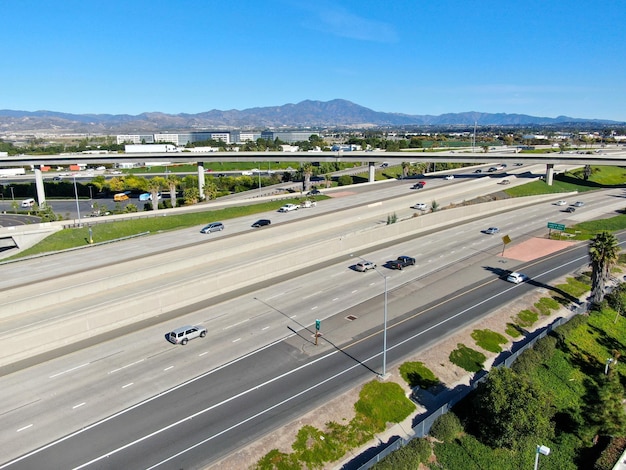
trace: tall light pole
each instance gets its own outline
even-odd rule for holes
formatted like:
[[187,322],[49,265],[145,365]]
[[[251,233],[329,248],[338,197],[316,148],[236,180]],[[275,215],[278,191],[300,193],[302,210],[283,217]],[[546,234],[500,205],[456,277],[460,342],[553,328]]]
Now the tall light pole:
[[379,272],[377,268],[374,268],[379,275],[383,276],[384,280],[384,314],[383,337],[383,354],[382,377],[385,378],[386,376],[386,368],[387,342],[387,299],[388,295],[387,282],[388,276],[384,275]]
[[[387,328],[388,306],[388,276],[379,271],[377,267],[374,266],[374,270],[384,279],[384,306],[383,329],[383,354],[382,373],[379,375],[383,378],[387,377],[386,376],[387,350]],[[360,260],[366,261],[365,259],[360,257],[361,256],[357,256]],[[355,256],[351,254],[350,257]]]
[[77,208],[78,220],[79,228],[81,225],[81,218],[79,204],[78,196],[77,191],[76,179],[76,175],[74,173],[73,177],[73,181],[75,193],[76,208]]

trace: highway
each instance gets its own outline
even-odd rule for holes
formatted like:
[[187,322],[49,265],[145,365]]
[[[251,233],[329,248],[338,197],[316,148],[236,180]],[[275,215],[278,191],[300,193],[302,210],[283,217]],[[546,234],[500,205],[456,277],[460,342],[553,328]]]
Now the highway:
[[[214,461],[305,411],[320,405],[329,397],[365,380],[373,380],[380,371],[382,332],[376,327],[362,331],[336,326],[346,321],[338,317],[324,319],[323,336],[317,349],[312,343],[312,330],[299,328],[297,334],[229,363],[227,367],[216,367],[185,384],[89,426],[1,468],[199,468]],[[565,253],[523,267],[533,281],[520,285],[509,284],[498,278],[499,262],[494,256],[488,259],[489,266],[468,265],[464,270],[448,269],[445,286],[440,279],[435,286],[442,299],[423,303],[417,283],[409,283],[392,293],[389,309],[402,313],[391,322],[388,334],[388,361],[392,363],[431,344],[444,335],[534,288],[548,286],[550,281],[587,265],[586,246],[579,245]],[[123,393],[125,386],[151,383],[156,374],[165,380],[170,370],[156,357],[146,358],[140,369],[148,372],[148,378],[135,375],[134,382],[118,381],[118,393]],[[362,317],[380,314],[380,298],[371,300],[346,311]],[[451,284],[464,278],[474,279],[476,270],[487,272],[488,276],[457,291],[449,290]],[[199,340],[189,344],[184,352],[202,357],[208,347]],[[87,371],[67,371],[70,379]],[[64,412],[65,417],[78,412],[79,407]],[[170,357],[168,364],[177,363]]]
[[[193,467],[216,459],[329,396],[373,376],[380,370],[380,338],[382,278],[373,272],[357,273],[350,268],[355,258],[343,258],[327,265],[242,293],[231,299],[221,298],[189,312],[176,312],[158,323],[1,377],[4,427],[0,433],[0,454],[7,460],[66,436],[71,437],[4,468],[39,468],[36,462],[60,462],[58,468],[71,468],[93,460],[160,429],[173,426],[94,463],[89,468],[132,468],[144,468],[165,460],[159,468]],[[585,210],[570,215],[547,203],[460,226],[406,242],[359,254],[380,264],[403,253],[419,257],[415,269],[389,272],[391,325],[422,310],[426,311],[389,332],[390,363],[415,349],[414,340],[395,346],[415,334],[424,346],[474,316],[486,313],[520,292],[497,278],[497,269],[514,269],[522,263],[497,257],[501,249],[499,239],[479,232],[494,224],[517,240],[544,232],[545,222],[604,216],[622,205],[622,191],[608,191],[576,196],[586,202]],[[66,274],[84,261],[88,267],[114,263],[117,256],[134,260],[139,254],[125,244],[105,248],[87,256],[74,254],[46,259],[49,272],[34,268],[36,261],[8,265],[13,269],[25,269],[18,277],[32,275],[40,280]],[[170,345],[163,337],[168,330],[184,323],[201,323],[209,328],[209,336],[183,347]],[[322,318],[324,336],[316,349],[311,343],[311,326],[316,318]],[[537,277],[550,267],[524,268],[535,279],[545,282],[562,271]],[[573,266],[559,260],[555,265],[565,270],[584,265],[579,253]],[[175,241],[182,244],[200,235],[189,229]],[[196,381],[160,396],[172,386],[200,376]],[[172,456],[214,435],[209,441],[170,460]],[[156,243],[168,239],[166,235],[146,238],[144,244]],[[227,233],[201,243],[208,248]],[[462,286],[468,286],[468,294],[450,295]],[[286,217],[310,218],[304,210]],[[288,399],[284,404],[255,417],[258,413]],[[247,227],[249,221],[232,223],[233,227]],[[352,322],[344,319],[351,311],[358,319]],[[108,420],[111,412],[129,410]],[[94,299],[89,306],[98,309],[100,300]],[[452,299],[439,308],[440,298]],[[3,275],[4,289],[11,285]],[[107,420],[92,428],[88,424]],[[532,283],[517,289],[534,288]],[[314,384],[322,385],[306,392]],[[108,259],[105,250],[112,250]]]

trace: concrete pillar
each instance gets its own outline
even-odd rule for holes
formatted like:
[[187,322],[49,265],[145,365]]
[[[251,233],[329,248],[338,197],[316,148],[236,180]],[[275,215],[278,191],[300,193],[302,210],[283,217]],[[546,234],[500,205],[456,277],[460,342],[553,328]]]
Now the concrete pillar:
[[34,168],[35,177],[35,181],[37,196],[38,205],[41,207],[44,207],[46,203],[46,200],[42,173],[40,165],[35,165]]
[[554,170],[554,164],[547,164],[546,167],[546,183],[551,186],[553,184]]
[[375,162],[370,162],[368,163],[369,169],[369,182],[374,182],[375,180]]
[[197,166],[198,174],[198,185],[200,200],[203,200],[205,195],[204,194],[205,176],[204,163],[202,162],[198,162]]

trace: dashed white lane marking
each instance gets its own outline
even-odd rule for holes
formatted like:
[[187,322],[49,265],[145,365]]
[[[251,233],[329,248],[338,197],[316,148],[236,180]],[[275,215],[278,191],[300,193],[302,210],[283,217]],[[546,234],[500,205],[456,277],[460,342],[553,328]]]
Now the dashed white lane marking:
[[237,342],[241,340],[241,338],[238,338],[231,341],[234,343]]
[[227,326],[223,328],[223,330],[227,330],[234,327],[238,326],[249,321],[249,318],[248,318],[241,321]]
[[111,374],[119,371],[132,366],[140,363],[146,360],[145,359],[145,358],[134,362],[108,372],[108,374]]
[[21,428],[17,429],[17,432],[21,432],[33,426],[33,424],[30,424]]
[[131,383],[126,384],[122,386],[123,389],[129,387],[133,385],[134,383],[131,382]]
[[174,368],[174,366],[170,366],[166,368],[165,367],[164,371],[167,371]]
[[83,402],[78,404],[73,406],[73,407],[71,408],[76,409],[85,405],[87,403]]
[[66,370],[53,375],[49,376],[49,378],[54,378],[65,374],[89,365],[89,363],[86,363]]

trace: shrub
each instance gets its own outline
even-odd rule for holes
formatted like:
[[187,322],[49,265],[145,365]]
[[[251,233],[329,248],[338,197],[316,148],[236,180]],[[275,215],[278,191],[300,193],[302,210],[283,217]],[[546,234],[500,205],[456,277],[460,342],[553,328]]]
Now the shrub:
[[432,448],[430,443],[427,439],[421,438],[417,438],[412,440],[406,445],[398,450],[390,454],[372,467],[375,470],[412,470],[416,469],[419,463],[427,463],[432,453]]
[[504,336],[496,332],[489,330],[474,330],[470,336],[475,340],[477,345],[486,350],[491,352],[498,353],[502,351],[500,344],[506,344],[508,341]]
[[459,343],[456,349],[451,352],[449,356],[450,361],[460,367],[469,372],[477,372],[483,369],[483,365],[486,359],[485,355],[464,345]]
[[429,435],[443,442],[452,442],[456,439],[461,436],[464,431],[463,427],[458,417],[453,412],[449,412],[438,417],[434,422],[429,432]]
[[292,454],[286,454],[281,452],[277,449],[273,449],[260,459],[253,468],[255,470],[300,470],[302,467],[297,458]]
[[357,413],[361,413],[369,418],[374,426],[370,431],[379,432],[385,429],[386,424],[390,422],[397,423],[402,421],[415,409],[415,405],[406,397],[400,385],[394,382],[382,383],[377,380],[375,380],[365,384],[360,392],[359,399],[355,405],[355,409]]
[[438,385],[440,382],[436,376],[421,362],[405,362],[399,367],[400,374],[410,387],[416,387],[418,386],[425,389]]
[[589,318],[585,315],[576,315],[566,323],[557,327],[553,331],[559,345],[565,345],[565,342],[574,330],[583,325],[587,324]]
[[353,183],[353,179],[352,176],[348,175],[342,175],[338,177],[337,181],[339,186],[345,186],[350,185]]
[[626,450],[626,437],[620,437],[618,438],[612,438],[608,445],[602,452],[594,465],[594,470],[611,470],[620,458],[624,450]]
[[522,352],[511,366],[511,369],[515,372],[521,375],[528,376],[533,376],[535,368],[542,363],[542,359],[539,355],[535,349],[530,348]]
[[559,308],[559,304],[554,298],[550,297],[542,297],[538,302],[533,305],[538,311],[541,315],[546,316],[550,315],[551,310],[556,310]]
[[538,319],[538,313],[529,309],[525,309],[521,311],[516,315],[516,324],[522,327],[526,328],[532,326]]
[[513,338],[517,338],[523,335],[522,334],[522,333],[519,326],[512,323],[508,323],[506,324],[506,328],[505,330],[506,334]]
[[551,357],[554,352],[557,344],[557,340],[554,336],[548,335],[538,340],[533,347],[539,357],[545,359]]

